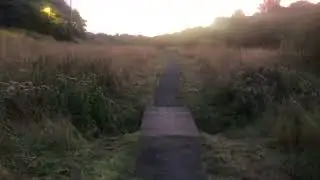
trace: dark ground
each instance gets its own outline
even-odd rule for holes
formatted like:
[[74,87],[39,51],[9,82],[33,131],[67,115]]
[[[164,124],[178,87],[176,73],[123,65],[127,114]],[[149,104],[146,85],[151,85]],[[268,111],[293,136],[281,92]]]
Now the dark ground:
[[167,66],[156,90],[154,100],[154,107],[146,109],[145,115],[143,119],[142,128],[142,135],[140,143],[141,150],[137,162],[137,170],[140,177],[145,180],[202,180],[206,179],[202,170],[200,157],[201,151],[201,146],[198,131],[188,110],[182,106],[181,100],[179,100],[179,68],[174,60],[168,60]]
[[179,68],[175,61],[173,60],[169,60],[168,62],[167,60],[167,65],[163,74],[159,81],[159,82],[158,86],[155,92],[154,101],[154,106],[159,107],[165,107],[182,106],[182,103],[180,99],[179,101],[179,95],[180,77]]

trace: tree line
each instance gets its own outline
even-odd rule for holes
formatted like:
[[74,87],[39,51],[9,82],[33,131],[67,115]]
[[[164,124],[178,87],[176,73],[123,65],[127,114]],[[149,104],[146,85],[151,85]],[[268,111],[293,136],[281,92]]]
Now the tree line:
[[213,24],[208,27],[200,27],[188,29],[177,33],[156,37],[157,42],[162,45],[178,45],[193,46],[201,44],[204,44],[212,46],[218,46],[225,45],[229,47],[244,48],[257,47],[278,49],[280,48],[289,50],[300,51],[306,54],[320,56],[320,52],[317,51],[317,48],[320,44],[320,26],[319,22],[320,18],[320,4],[314,4],[307,1],[301,1],[295,2],[287,7],[282,7],[280,4],[280,0],[264,0],[259,7],[260,11],[251,16],[245,16],[241,10],[236,11],[231,17],[221,17],[216,19]]
[[10,27],[15,28],[19,28],[37,32],[43,34],[49,35],[53,37],[58,40],[73,40],[76,38],[81,38],[85,37],[86,33],[85,27],[87,22],[81,17],[79,12],[73,9],[63,0],[0,0],[0,26],[6,28]]

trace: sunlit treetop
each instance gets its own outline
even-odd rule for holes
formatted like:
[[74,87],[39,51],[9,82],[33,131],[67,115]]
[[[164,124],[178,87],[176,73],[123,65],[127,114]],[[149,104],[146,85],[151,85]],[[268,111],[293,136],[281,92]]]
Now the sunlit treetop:
[[51,18],[52,22],[57,23],[61,23],[61,19],[57,17],[57,15],[54,11],[50,6],[44,6],[41,10],[41,12],[45,14],[49,17]]
[[49,16],[53,15],[52,14],[52,10],[51,7],[47,6],[46,6],[42,8],[41,11]]
[[57,16],[53,9],[49,6],[45,6],[41,9],[41,13],[42,12],[51,18],[56,19],[57,19]]

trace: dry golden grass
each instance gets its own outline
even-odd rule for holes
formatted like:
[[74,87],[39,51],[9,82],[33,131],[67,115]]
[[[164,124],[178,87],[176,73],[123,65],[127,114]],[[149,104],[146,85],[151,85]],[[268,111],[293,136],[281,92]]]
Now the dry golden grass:
[[27,37],[21,36],[11,36],[0,32],[1,40],[0,48],[1,50],[1,57],[6,59],[27,58],[35,58],[45,56],[54,56],[58,59],[62,57],[69,56],[76,58],[86,59],[103,58],[113,58],[129,60],[136,60],[140,59],[145,60],[155,55],[157,51],[154,47],[141,46],[121,45],[106,45],[84,44],[65,43],[52,41],[40,41],[32,39]]
[[[279,57],[279,53],[276,51],[267,50],[263,49],[235,49],[224,47],[216,47],[214,48],[206,46],[198,46],[195,48],[178,48],[178,52],[181,57],[180,63],[187,72],[184,76],[189,76],[188,86],[201,86],[199,83],[206,81],[221,80],[220,83],[228,83],[228,79],[230,79],[230,76],[236,72],[250,68],[257,68],[262,66],[266,67],[271,66],[278,62]],[[194,89],[189,87],[188,89]]]
[[262,49],[235,49],[224,47],[216,47],[214,48],[206,46],[198,46],[195,48],[179,48],[178,52],[183,56],[191,58],[195,60],[206,61],[207,65],[216,70],[220,71],[228,71],[239,68],[239,65],[252,66],[258,66],[265,65],[271,63],[275,63],[279,55],[278,51]]
[[[283,168],[288,176],[299,176],[303,179],[318,178],[319,157],[318,152],[319,148],[316,144],[319,140],[319,94],[320,80],[310,72],[301,70],[295,61],[301,59],[292,53],[289,58],[281,52],[261,49],[232,49],[224,47],[218,48],[200,47],[194,48],[180,48],[178,53],[182,56],[180,62],[184,70],[185,88],[191,90],[184,92],[200,129],[211,134],[220,133],[236,138],[240,142],[245,142],[252,138],[258,138],[261,144],[269,144],[263,138],[268,137],[272,139],[272,149],[281,150],[286,153],[280,154],[278,150],[278,157],[274,156],[279,162],[278,167],[271,165],[271,174],[278,168]],[[212,167],[214,171],[219,159],[213,159],[220,155],[208,148],[206,154],[212,154],[213,158]],[[232,157],[237,158],[241,156],[241,150],[231,146],[234,150]],[[225,171],[227,174],[233,171],[224,166],[218,173]],[[255,174],[263,178],[276,179],[280,178]],[[212,147],[221,147],[220,142],[213,142]],[[254,165],[256,169],[263,168],[260,163]],[[224,150],[221,154],[225,155],[228,151]],[[236,142],[232,138],[230,142]],[[267,146],[264,150],[270,149]],[[244,172],[239,175],[247,174]]]
[[[148,46],[116,45],[98,45],[86,43],[79,44],[58,42],[49,39],[41,40],[36,40],[23,35],[0,30],[0,147],[0,179],[8,176],[3,170],[12,174],[17,174],[19,179],[23,177],[50,179],[70,179],[70,175],[74,166],[81,169],[85,179],[97,179],[104,177],[111,179],[128,179],[132,174],[127,171],[133,166],[135,148],[136,142],[121,145],[121,149],[112,145],[116,142],[104,138],[111,136],[121,135],[137,131],[140,127],[141,113],[152,94],[158,74],[161,70],[160,51],[153,47]],[[99,143],[92,142],[93,137],[103,138]],[[113,148],[112,152],[108,149]]]
[[82,84],[87,84],[84,88],[91,85],[97,88],[103,87],[109,92],[116,92],[118,96],[123,98],[137,93],[136,91],[143,91],[146,93],[140,93],[138,99],[141,101],[147,101],[151,94],[157,74],[160,70],[162,65],[158,58],[160,54],[158,49],[150,46],[122,45],[107,45],[83,44],[65,43],[48,40],[36,40],[20,34],[16,34],[6,31],[0,31],[1,39],[0,50],[1,48],[0,70],[2,74],[0,78],[1,85],[4,90],[17,90],[21,88],[27,91],[31,88],[33,89],[36,87],[25,87],[25,82],[34,86],[39,86],[46,85],[50,87],[59,85],[62,82],[68,82],[68,84],[76,82],[75,88],[81,88]]
[[[154,68],[158,68],[157,64],[155,61],[160,52],[154,47],[148,46],[126,45],[99,45],[82,43],[84,44],[65,43],[47,40],[36,40],[22,35],[11,33],[7,31],[0,31],[0,37],[1,41],[0,48],[0,68],[4,68],[8,69],[26,71],[31,62],[40,58],[49,59],[48,65],[47,69],[53,69],[66,64],[66,60],[71,61],[74,66],[92,66],[94,73],[107,73],[111,74],[118,79],[119,83],[122,80],[130,81],[136,75],[137,75],[149,72],[155,72]],[[84,68],[91,68],[89,67],[82,67],[80,70],[79,67],[70,68],[70,71],[80,71]]]

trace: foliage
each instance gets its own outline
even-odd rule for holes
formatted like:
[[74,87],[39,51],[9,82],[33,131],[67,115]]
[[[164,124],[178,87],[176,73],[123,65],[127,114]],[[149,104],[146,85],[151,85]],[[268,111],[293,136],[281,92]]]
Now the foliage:
[[267,138],[255,137],[251,137],[243,139],[237,137],[235,138],[227,137],[221,134],[217,135],[213,135],[202,133],[201,136],[203,147],[203,153],[201,157],[202,158],[203,166],[209,178],[208,179],[230,180],[231,179],[248,179],[271,180],[281,179],[282,180],[291,180],[290,176],[283,170],[280,159],[275,157],[275,155],[269,147],[264,144]]
[[[5,43],[0,44],[1,53],[0,67],[1,71],[0,80],[0,178],[14,179],[16,174],[16,179],[30,179],[34,178],[43,179],[75,179],[82,174],[84,179],[126,179],[133,174],[134,161],[136,139],[122,142],[110,137],[120,137],[131,132],[138,130],[144,106],[150,96],[156,81],[159,65],[155,58],[157,53],[156,49],[144,46],[114,45],[77,44],[57,42],[52,40],[40,41],[7,31],[0,31],[1,35],[5,37]],[[5,169],[9,177],[2,174],[2,169]]]
[[[184,71],[186,86],[185,97],[200,129],[217,137],[222,134],[245,142],[253,138],[270,147],[277,154],[276,158],[281,168],[290,179],[319,179],[320,162],[319,153],[320,149],[316,142],[320,139],[319,130],[320,126],[319,115],[320,100],[319,59],[320,55],[318,49],[320,44],[319,33],[320,4],[314,4],[304,1],[296,2],[287,7],[279,7],[280,1],[266,0],[261,7],[261,11],[251,16],[240,16],[240,11],[230,18],[217,18],[214,24],[208,27],[188,29],[179,33],[157,37],[156,42],[165,44],[177,46],[184,62],[180,63],[189,67]],[[219,159],[210,160],[213,171],[219,168]],[[213,172],[219,175],[223,170],[235,172],[224,167],[218,172]],[[227,154],[228,157],[238,153],[243,149],[232,151],[232,155]],[[225,160],[219,156],[211,156],[230,162],[230,159]],[[272,179],[269,175],[267,179]],[[190,76],[191,72],[195,74]]]
[[[317,49],[319,45],[319,27],[318,23],[320,16],[319,12],[320,4],[314,4],[302,1],[296,2],[287,7],[276,8],[275,10],[257,13],[251,16],[242,16],[240,11],[236,11],[234,15],[230,18],[217,18],[214,24],[208,27],[202,28],[198,27],[185,30],[176,34],[160,36],[154,39],[159,43],[183,46],[192,46],[205,45],[213,47],[218,47],[222,45],[238,48],[254,48],[258,47],[272,49],[277,49],[281,48],[285,51],[295,51],[308,56],[319,56]],[[266,8],[271,8],[278,5],[280,1],[268,0],[264,2]],[[237,14],[242,18],[235,18]]]
[[[73,10],[62,0],[53,0],[49,1],[43,0],[34,0],[30,1],[20,0],[2,0],[0,3],[1,10],[0,21],[0,26],[9,27],[15,27],[19,28],[33,31],[52,36],[59,40],[71,40],[75,38],[81,38],[85,37],[85,22],[80,15],[77,10]],[[50,8],[50,14],[43,12],[43,8]],[[70,11],[73,11],[72,19],[70,19]]]
[[92,34],[94,33],[87,33],[87,41],[97,44],[103,44],[122,45],[129,45],[127,44],[134,45],[154,45],[154,43],[151,38],[150,38],[143,36],[139,36],[124,34],[110,35],[102,33]]
[[262,5],[261,3],[259,8],[260,10],[260,11],[265,13],[266,12],[271,12],[280,8],[280,4],[281,0],[263,0],[263,1]]
[[137,152],[138,134],[128,134],[122,137],[112,138],[105,137],[89,141],[83,138],[71,124],[66,120],[60,119],[56,122],[44,121],[40,124],[29,126],[24,133],[20,133],[17,129],[11,130],[12,134],[1,141],[1,166],[0,177],[6,179],[60,179],[64,180],[75,179],[96,179],[125,180],[134,177],[134,165],[135,157]]
[[279,158],[281,158],[281,165],[288,176],[298,179],[308,179],[318,177],[320,162],[318,152],[320,147],[313,144],[320,139],[319,129],[320,125],[319,117],[320,97],[320,81],[318,75],[310,71],[310,67],[306,68],[300,65],[306,61],[300,62],[300,58],[294,54],[288,55],[280,55],[276,53],[271,57],[268,51],[264,50],[255,51],[251,50],[243,50],[240,54],[236,50],[228,49],[224,50],[220,49],[206,52],[203,47],[195,51],[180,51],[180,53],[193,59],[194,63],[188,65],[193,67],[197,70],[198,76],[193,81],[202,82],[196,87],[191,88],[197,88],[196,93],[186,93],[185,96],[190,100],[189,105],[193,112],[198,127],[205,132],[212,134],[223,134],[228,135],[238,139],[251,138],[267,138],[273,140],[268,143],[279,152],[283,152]]
[[[290,102],[291,98],[295,98],[303,109],[309,109],[318,103],[316,100],[320,94],[316,91],[317,87],[312,87],[309,81],[305,81],[305,79],[300,79],[298,75],[287,72],[285,74],[279,73],[285,69],[266,69],[262,68],[257,70],[247,70],[238,72],[230,77],[229,83],[223,82],[215,82],[213,86],[216,88],[212,91],[213,88],[209,85],[208,89],[204,89],[202,93],[204,97],[212,97],[202,99],[211,112],[216,112],[208,120],[204,120],[202,125],[200,120],[200,127],[207,132],[215,132],[232,127],[243,127],[255,120],[261,118],[264,112],[271,109],[272,105],[281,104],[285,102]],[[209,126],[210,122],[215,123]],[[214,121],[210,121],[210,119],[215,119]]]
[[232,16],[232,18],[241,18],[245,17],[245,16],[244,12],[240,9],[241,10],[236,10]]

